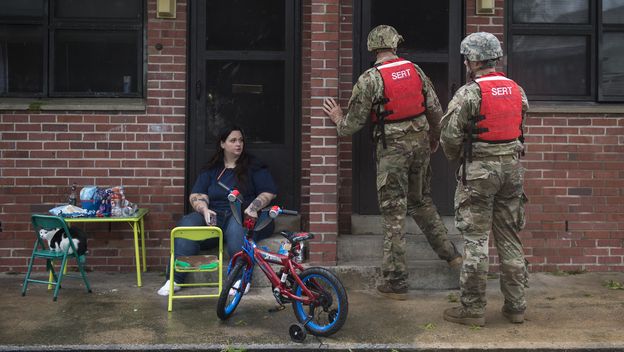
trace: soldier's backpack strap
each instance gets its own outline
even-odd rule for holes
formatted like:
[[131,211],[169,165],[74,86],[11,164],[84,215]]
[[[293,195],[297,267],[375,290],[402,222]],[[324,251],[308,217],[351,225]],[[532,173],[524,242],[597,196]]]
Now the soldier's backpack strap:
[[374,133],[373,139],[376,144],[380,138],[381,139],[383,148],[386,149],[387,147],[385,132],[385,118],[394,112],[391,110],[382,110],[382,107],[390,101],[387,97],[384,97],[373,102],[373,108],[376,110],[377,120],[376,124],[378,129],[376,136]]

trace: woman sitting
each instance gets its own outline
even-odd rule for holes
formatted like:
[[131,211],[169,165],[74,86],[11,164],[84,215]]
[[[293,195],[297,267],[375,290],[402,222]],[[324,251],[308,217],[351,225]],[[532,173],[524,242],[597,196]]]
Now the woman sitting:
[[[257,218],[259,210],[263,209],[276,197],[277,187],[267,167],[256,158],[245,152],[244,145],[244,135],[242,129],[234,126],[222,130],[217,141],[216,152],[196,181],[189,197],[190,204],[195,211],[186,215],[178,222],[177,226],[217,226],[222,229],[227,251],[230,256],[241,250],[243,243],[244,230],[232,215],[231,209],[227,197],[228,192],[220,186],[218,182],[239,190],[243,197],[243,206],[245,216]],[[175,238],[175,257],[198,255],[200,251],[218,246],[217,239],[197,241]],[[271,235],[274,228],[272,223],[254,235],[254,240],[258,241]],[[175,272],[174,277],[174,292],[181,288],[175,284],[184,283],[185,273]],[[158,295],[169,296],[169,279],[158,291]]]

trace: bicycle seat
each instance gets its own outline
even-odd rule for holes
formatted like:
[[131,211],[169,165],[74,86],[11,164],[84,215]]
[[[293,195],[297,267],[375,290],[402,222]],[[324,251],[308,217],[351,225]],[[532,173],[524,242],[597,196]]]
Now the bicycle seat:
[[310,239],[314,238],[314,236],[312,233],[304,232],[298,232],[282,231],[280,234],[285,237],[288,241],[292,243],[301,242]]

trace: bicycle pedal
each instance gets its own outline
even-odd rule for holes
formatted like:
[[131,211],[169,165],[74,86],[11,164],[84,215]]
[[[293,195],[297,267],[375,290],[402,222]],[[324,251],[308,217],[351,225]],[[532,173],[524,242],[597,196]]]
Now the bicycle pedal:
[[285,305],[279,305],[273,308],[268,309],[269,314],[270,313],[273,313],[278,312],[285,309]]

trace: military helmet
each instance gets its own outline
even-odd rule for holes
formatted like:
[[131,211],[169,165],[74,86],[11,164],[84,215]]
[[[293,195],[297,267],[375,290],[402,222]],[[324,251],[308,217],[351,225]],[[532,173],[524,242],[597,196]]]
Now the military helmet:
[[503,56],[503,52],[499,40],[493,34],[486,32],[477,32],[469,35],[461,41],[460,50],[461,54],[466,56],[467,59],[474,62],[479,61],[483,61],[497,59]]
[[396,49],[399,43],[403,43],[403,37],[398,33],[394,27],[387,25],[379,25],[371,30],[368,35],[367,42],[367,47],[370,52],[380,49]]

